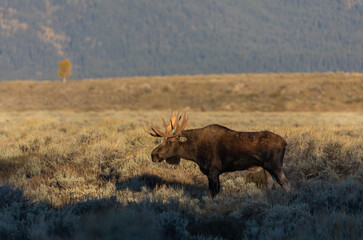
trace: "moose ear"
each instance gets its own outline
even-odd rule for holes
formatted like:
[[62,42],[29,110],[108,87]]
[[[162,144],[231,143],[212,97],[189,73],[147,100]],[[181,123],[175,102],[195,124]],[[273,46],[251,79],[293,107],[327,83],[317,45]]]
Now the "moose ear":
[[183,143],[187,141],[188,139],[187,138],[183,136],[179,136],[178,139],[179,142]]

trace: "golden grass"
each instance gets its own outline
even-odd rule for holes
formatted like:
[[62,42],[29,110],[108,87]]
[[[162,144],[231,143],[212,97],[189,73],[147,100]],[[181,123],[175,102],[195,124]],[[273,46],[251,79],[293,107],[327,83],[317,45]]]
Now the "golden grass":
[[[42,202],[55,206],[61,206],[65,204],[90,199],[116,196],[117,200],[125,204],[143,201],[168,201],[178,199],[187,207],[194,202],[193,212],[202,215],[238,207],[238,205],[221,205],[226,198],[238,199],[241,194],[258,195],[262,192],[254,184],[246,181],[246,173],[240,172],[221,175],[222,192],[213,204],[207,197],[207,179],[193,162],[184,161],[178,166],[152,163],[149,154],[160,140],[150,137],[142,130],[142,126],[148,122],[160,122],[160,114],[166,117],[169,112],[149,111],[144,112],[130,111],[85,112],[78,113],[66,111],[37,111],[0,113],[0,177],[2,182],[24,190],[24,195],[34,202]],[[285,169],[287,176],[294,185],[315,179],[344,179],[352,175],[362,166],[363,152],[363,113],[273,113],[251,112],[246,113],[226,112],[190,112],[190,128],[201,127],[211,123],[220,123],[236,130],[249,131],[268,129],[284,137],[289,144],[285,159]],[[201,209],[201,201],[211,202],[210,206]]]
[[[315,74],[259,74],[150,77],[73,81],[65,83],[24,81],[0,83],[0,213],[4,220],[0,222],[0,238],[18,239],[73,238],[97,234],[102,238],[119,235],[130,229],[128,235],[133,237],[135,232],[142,232],[146,238],[152,236],[162,239],[198,239],[203,236],[207,239],[270,239],[272,235],[277,239],[319,239],[346,238],[357,239],[362,236],[363,146],[363,74],[329,73]],[[171,108],[188,110],[190,114],[190,129],[216,123],[241,131],[270,130],[284,137],[288,143],[284,161],[284,170],[292,185],[290,194],[278,190],[264,191],[264,180],[261,176],[243,171],[221,175],[222,192],[214,199],[209,199],[207,179],[193,162],[183,160],[179,166],[151,162],[150,153],[161,140],[150,137],[141,128],[150,123],[160,123],[160,115],[167,117]]]
[[[80,238],[97,234],[102,238],[113,236],[135,236],[135,232],[161,239],[242,239],[270,239],[272,235],[277,239],[319,239],[346,238],[357,239],[362,236],[363,146],[363,74],[329,73],[315,74],[259,74],[144,77],[57,82],[43,82],[25,81],[0,83],[0,213],[0,238],[11,239]],[[190,111],[190,129],[216,123],[241,131],[270,130],[284,137],[288,143],[284,161],[284,170],[292,185],[292,192],[286,193],[276,186],[276,190],[264,191],[264,180],[260,175],[242,171],[221,175],[222,192],[214,199],[209,199],[207,179],[193,162],[183,160],[179,166],[151,162],[150,155],[152,150],[161,140],[150,137],[141,128],[150,123],[160,123],[160,115],[168,117],[171,107]]]
[[72,81],[66,83],[45,81],[44,82],[26,81],[0,82],[0,111],[57,110],[92,111],[119,110],[166,110],[172,107],[180,109],[190,109],[196,111],[242,111],[246,112],[255,111],[269,112],[274,111],[330,111],[359,112],[363,110],[363,74],[355,73],[316,73],[310,74],[291,73],[287,74],[233,74],[211,75],[122,78]]

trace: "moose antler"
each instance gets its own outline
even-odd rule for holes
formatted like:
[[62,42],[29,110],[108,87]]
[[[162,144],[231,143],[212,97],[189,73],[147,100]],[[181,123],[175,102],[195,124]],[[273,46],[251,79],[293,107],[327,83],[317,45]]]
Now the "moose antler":
[[[173,113],[173,110],[170,117],[169,124],[167,124],[163,117],[161,117],[165,130],[164,132],[161,131],[152,126],[151,127],[152,132],[147,130],[144,126],[144,130],[149,134],[154,137],[172,137],[176,136],[181,133],[181,131],[185,129],[188,123],[188,118],[186,113],[182,113],[179,117],[179,112],[176,114]],[[174,133],[171,132],[175,129]],[[179,125],[179,123],[181,119],[181,123]]]

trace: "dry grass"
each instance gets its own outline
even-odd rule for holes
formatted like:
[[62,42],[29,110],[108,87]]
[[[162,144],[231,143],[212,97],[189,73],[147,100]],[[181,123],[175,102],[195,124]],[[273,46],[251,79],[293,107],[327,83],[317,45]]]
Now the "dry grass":
[[337,111],[352,112],[363,111],[363,74],[355,73],[318,73],[308,74],[293,73],[289,74],[238,74],[183,76],[149,77],[141,77],[72,81],[66,83],[43,81],[45,82],[26,81],[0,82],[0,111],[54,110],[94,111],[117,110],[164,110],[172,107],[181,109],[185,108],[197,111],[313,111]]
[[[248,75],[188,76],[93,80],[63,83],[55,82],[0,82],[0,220],[0,239],[88,239],[93,238],[144,239],[358,239],[363,237],[363,119],[361,95],[363,87],[361,74],[254,74]],[[258,175],[242,172],[228,173],[221,176],[222,192],[213,200],[208,197],[207,179],[194,163],[183,160],[179,166],[151,163],[150,152],[161,141],[148,136],[141,127],[149,122],[160,122],[160,115],[168,116],[168,110],[170,106],[190,110],[190,129],[217,122],[236,130],[247,131],[270,130],[284,137],[288,143],[284,164],[285,172],[293,187],[291,193],[284,193],[277,185],[273,191],[264,191],[264,179]]]
[[[193,196],[205,196],[207,190],[205,178],[194,163],[185,161],[179,166],[151,163],[149,154],[159,141],[148,136],[140,127],[148,121],[159,121],[159,112],[139,112],[126,111],[122,112],[79,113],[67,112],[38,112],[4,113],[0,114],[0,176],[3,182],[7,182],[15,187],[23,189],[26,196],[36,203],[42,202],[56,206],[60,206],[70,202],[95,198],[117,196],[121,202],[128,201],[127,194],[131,194],[131,199],[144,199],[148,194],[144,192],[138,193],[130,192],[129,185],[135,182],[142,185],[139,181],[145,181],[151,194],[154,187],[161,185],[172,188],[176,186],[188,188]],[[267,129],[277,133],[287,139],[289,145],[285,160],[285,167],[290,180],[296,184],[316,178],[334,177],[338,179],[343,179],[353,174],[360,167],[363,155],[362,129],[363,115],[359,113],[256,113],[192,112],[190,126],[201,127],[210,123],[220,123],[235,129],[250,131]],[[244,191],[242,186],[234,186],[234,178],[245,177],[242,173],[223,175],[222,180],[224,190],[221,196],[226,197]],[[333,176],[327,174],[337,174]]]
[[[44,111],[40,112],[13,112],[0,114],[0,177],[3,184],[9,184],[13,190],[5,186],[1,187],[0,228],[0,237],[7,239],[75,238],[80,239],[95,236],[102,238],[113,236],[129,239],[141,239],[152,236],[156,239],[210,239],[217,238],[232,239],[249,238],[276,239],[297,237],[315,239],[351,236],[355,238],[362,236],[363,226],[353,219],[362,219],[363,207],[361,203],[363,176],[362,166],[363,154],[363,117],[361,113],[263,113],[191,112],[190,127],[200,127],[212,122],[224,124],[234,129],[245,130],[255,130],[268,129],[283,136],[288,143],[284,166],[288,178],[294,187],[290,194],[283,193],[277,185],[276,190],[264,192],[261,182],[253,183],[247,172],[224,173],[221,178],[222,191],[213,201],[207,195],[207,179],[193,162],[184,161],[178,166],[152,163],[149,154],[159,141],[147,135],[140,127],[147,121],[158,121],[161,113],[165,116],[167,112],[150,111],[146,112],[129,111],[87,112]],[[333,225],[341,229],[338,233]]]

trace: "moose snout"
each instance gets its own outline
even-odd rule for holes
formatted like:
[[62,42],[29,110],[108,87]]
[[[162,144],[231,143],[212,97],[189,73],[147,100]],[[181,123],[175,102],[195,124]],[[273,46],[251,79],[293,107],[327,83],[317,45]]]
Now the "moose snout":
[[162,157],[157,149],[155,149],[151,154],[152,162],[161,162],[163,159],[163,157]]

